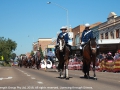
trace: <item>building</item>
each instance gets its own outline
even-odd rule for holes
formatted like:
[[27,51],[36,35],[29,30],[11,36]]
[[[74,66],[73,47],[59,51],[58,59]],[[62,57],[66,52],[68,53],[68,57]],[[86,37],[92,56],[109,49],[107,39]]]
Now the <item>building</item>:
[[99,24],[100,26],[101,22],[99,22],[95,24],[95,27],[93,23],[92,27],[89,28],[93,31],[93,37],[96,37],[96,42],[98,42],[99,38],[99,29],[98,31],[99,27]]
[[33,42],[32,46],[33,44],[33,52],[35,53],[37,51],[38,47],[38,42]]
[[[82,36],[82,33],[85,28],[85,26],[84,25],[80,25],[72,29],[72,32],[73,32],[73,46],[72,49],[73,49],[73,53],[80,54],[80,50],[79,47],[80,47],[80,43],[81,43],[81,36]],[[98,32],[97,31],[98,31],[98,25],[100,25],[101,24],[101,22],[97,22],[97,23],[95,23],[90,26],[90,29],[95,33],[97,32],[97,34],[94,34],[98,38],[98,36],[97,35],[98,35]],[[97,30],[96,30],[97,29]]]
[[99,33],[99,38],[98,43],[100,44],[101,50],[99,51],[103,52],[107,52],[110,51],[114,53],[115,52],[119,49],[120,49],[120,16],[116,16],[118,15],[113,12],[109,12],[111,13],[108,15],[107,21],[99,25],[99,29],[98,27]]

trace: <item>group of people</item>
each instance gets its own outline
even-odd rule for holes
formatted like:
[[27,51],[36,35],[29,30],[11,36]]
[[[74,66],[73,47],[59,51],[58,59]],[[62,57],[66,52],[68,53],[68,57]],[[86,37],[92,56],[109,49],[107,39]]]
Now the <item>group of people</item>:
[[[83,51],[83,46],[88,42],[90,38],[93,38],[93,32],[94,31],[90,30],[90,25],[91,24],[87,23],[85,24],[85,28],[82,34],[81,40],[80,51],[82,57]],[[59,34],[57,40],[57,44],[55,48],[55,53],[56,51],[57,46],[58,48],[59,43],[59,39],[58,38],[64,36],[64,41],[65,39],[66,46],[68,46],[70,50],[70,56],[72,54],[71,45],[68,44],[68,40],[70,39],[67,32],[67,27],[63,27],[59,30],[63,31],[60,33]],[[99,47],[97,44],[97,48],[99,51]]]
[[114,55],[110,52],[106,53],[108,54],[102,53],[104,54],[100,53],[97,58],[99,59],[99,61],[107,59],[105,60],[115,60],[120,59],[120,51],[117,51]]

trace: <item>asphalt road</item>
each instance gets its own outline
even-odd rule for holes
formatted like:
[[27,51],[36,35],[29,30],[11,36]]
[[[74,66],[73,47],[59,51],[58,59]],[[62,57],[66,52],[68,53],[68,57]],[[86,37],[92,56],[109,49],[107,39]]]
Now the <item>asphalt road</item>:
[[[0,67],[0,90],[120,90],[120,73],[104,72],[100,72],[96,71],[97,79],[98,80],[91,79],[93,78],[89,79],[82,78],[83,76],[83,72],[80,70],[69,70],[69,75],[70,79],[68,80],[64,79],[60,79],[59,76],[59,72],[55,72],[57,71],[54,69],[48,69],[46,72],[42,69],[39,70],[35,69],[23,68],[25,67],[20,68],[16,66],[17,67],[13,66],[15,67]],[[91,70],[90,72],[90,76],[93,76],[93,72]]]

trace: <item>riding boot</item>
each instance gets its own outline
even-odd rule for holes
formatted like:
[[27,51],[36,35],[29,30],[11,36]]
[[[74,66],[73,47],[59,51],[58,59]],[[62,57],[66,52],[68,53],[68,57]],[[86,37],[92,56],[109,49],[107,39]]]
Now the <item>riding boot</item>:
[[71,59],[72,55],[72,51],[71,46],[67,44],[67,46],[68,46],[70,51],[70,55],[69,55]]

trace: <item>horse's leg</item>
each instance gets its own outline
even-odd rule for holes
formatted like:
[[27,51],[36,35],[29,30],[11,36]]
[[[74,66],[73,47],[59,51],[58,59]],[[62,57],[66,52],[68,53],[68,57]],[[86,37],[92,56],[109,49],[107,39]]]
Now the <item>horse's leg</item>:
[[65,63],[65,78],[68,79],[69,79],[68,70],[68,65],[69,61],[68,59]]
[[63,72],[64,64],[60,62],[59,64],[60,76],[61,80],[64,76],[63,75]]
[[83,68],[84,78],[86,78],[87,77],[86,72],[86,68],[87,70],[86,66],[86,62],[84,60],[83,64]]
[[88,63],[87,68],[87,78],[89,79],[90,78],[89,74],[90,68],[90,63]]
[[96,61],[93,61],[93,67],[94,79],[98,79],[96,78],[95,67]]

